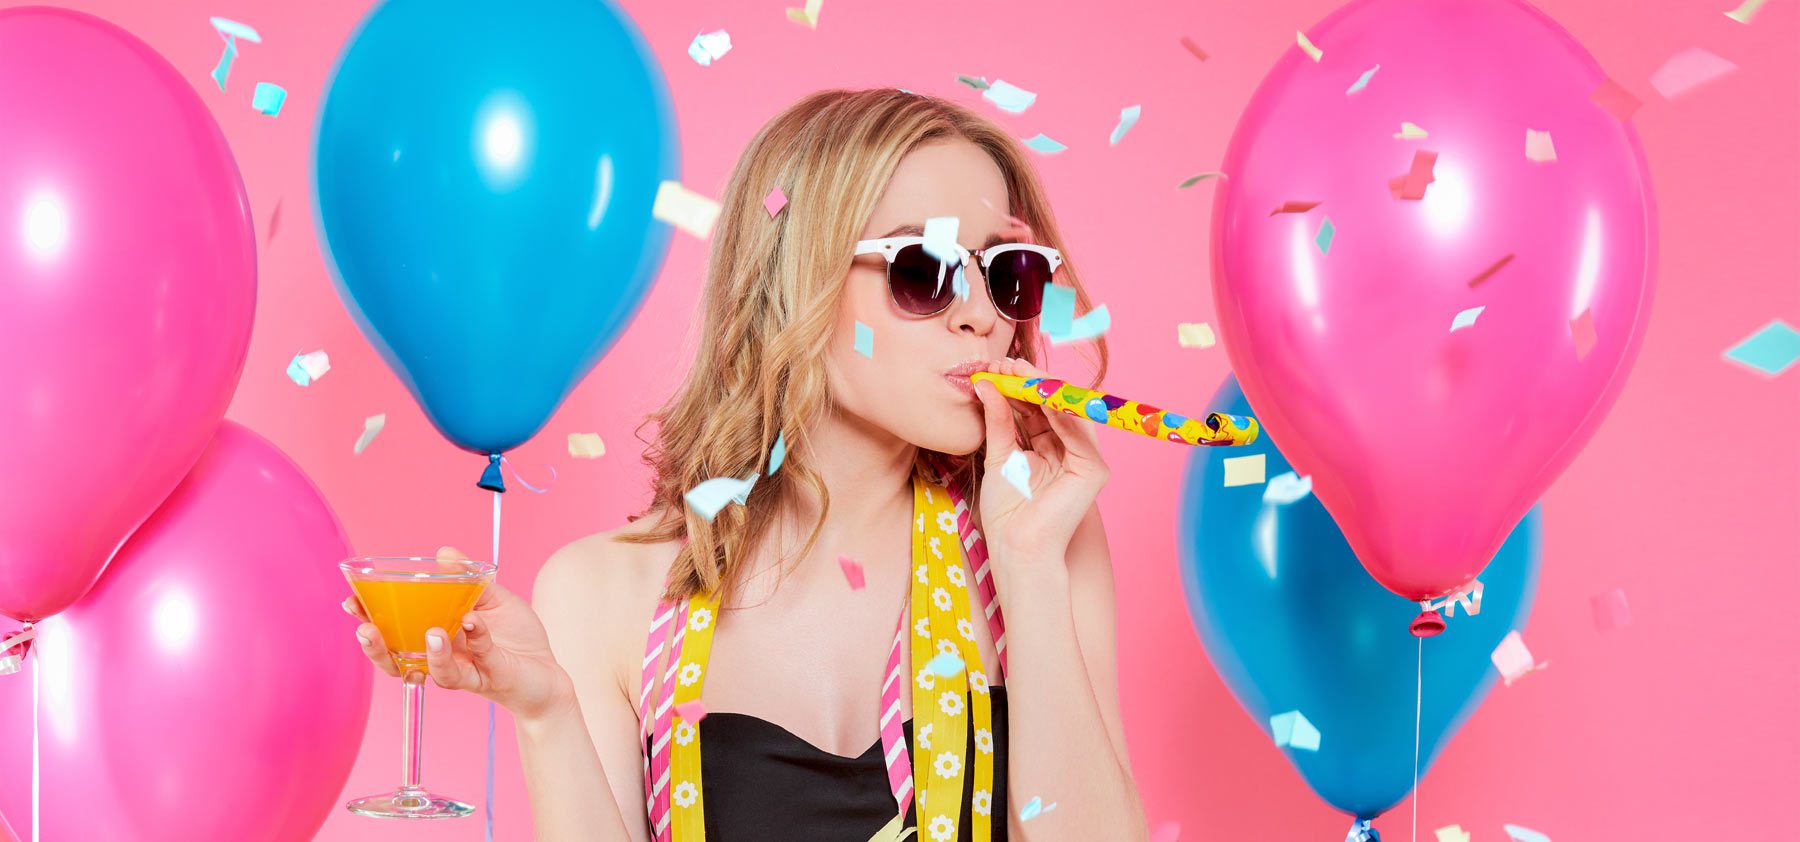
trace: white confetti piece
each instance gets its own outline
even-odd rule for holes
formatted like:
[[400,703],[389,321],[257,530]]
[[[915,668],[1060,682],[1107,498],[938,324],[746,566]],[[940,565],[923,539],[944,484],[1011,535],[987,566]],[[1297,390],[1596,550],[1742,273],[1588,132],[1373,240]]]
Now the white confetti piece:
[[571,457],[591,459],[598,458],[605,454],[605,448],[602,438],[596,433],[571,433],[568,437],[568,451]]
[[789,20],[816,30],[818,21],[818,16],[822,6],[822,0],[808,0],[802,8],[786,7],[785,11]]
[[366,417],[364,430],[354,446],[354,453],[360,455],[379,434],[384,429],[386,417],[385,413]]
[[1537,163],[1547,163],[1556,161],[1556,155],[1551,135],[1548,131],[1540,131],[1526,128],[1525,155],[1528,160]]
[[1109,144],[1116,145],[1137,122],[1141,113],[1141,105],[1133,105],[1121,110],[1119,121],[1110,135]]
[[928,217],[923,228],[924,247],[927,252],[947,264],[956,264],[961,258],[956,246],[959,233],[960,219],[954,216]]
[[741,495],[746,497],[755,483],[755,475],[750,479],[746,480],[729,477],[721,477],[706,480],[685,493],[684,499],[689,508],[704,519],[711,521],[725,505],[738,499]]
[[1737,69],[1735,64],[1706,50],[1695,47],[1680,52],[1668,59],[1650,78],[1650,84],[1666,99],[1674,98],[1728,74]]
[[660,184],[653,208],[653,215],[656,219],[671,224],[700,239],[708,238],[721,208],[718,202],[706,196],[693,192],[677,181],[665,180]]
[[1265,482],[1266,461],[1265,454],[1260,453],[1239,457],[1228,457],[1223,460],[1224,476],[1224,487],[1232,487],[1261,484]]
[[290,363],[286,373],[296,384],[304,387],[319,379],[330,370],[329,358],[325,351],[319,350],[296,355]]
[[983,93],[983,97],[1005,111],[1015,114],[1022,113],[1034,103],[1037,94],[1025,90],[1003,80],[995,80],[987,86]]
[[1002,476],[1026,499],[1030,499],[1032,495],[1030,484],[1030,465],[1022,451],[1014,450],[1008,456],[1001,469]]
[[1454,316],[1449,332],[1453,332],[1474,326],[1479,316],[1485,309],[1485,305],[1462,310]]
[[1317,751],[1321,743],[1321,734],[1313,724],[1300,712],[1296,710],[1271,716],[1270,725],[1275,744],[1279,747],[1290,747],[1298,750]]
[[1213,329],[1208,323],[1179,323],[1178,328],[1178,342],[1181,347],[1191,347],[1208,348],[1216,344],[1216,337]]
[[688,49],[689,56],[701,66],[709,66],[724,56],[731,48],[730,35],[724,30],[717,30],[709,33],[697,34],[693,39]]
[[1311,494],[1312,482],[1310,476],[1303,477],[1290,470],[1269,480],[1263,495],[1263,503],[1270,505],[1284,505],[1296,502]]
[[1523,641],[1518,631],[1514,630],[1508,633],[1491,654],[1491,660],[1502,675],[1506,685],[1510,685],[1524,676],[1547,666],[1547,662],[1537,663]]
[[1437,842],[1470,842],[1472,836],[1458,825],[1452,825],[1439,828],[1435,831]]

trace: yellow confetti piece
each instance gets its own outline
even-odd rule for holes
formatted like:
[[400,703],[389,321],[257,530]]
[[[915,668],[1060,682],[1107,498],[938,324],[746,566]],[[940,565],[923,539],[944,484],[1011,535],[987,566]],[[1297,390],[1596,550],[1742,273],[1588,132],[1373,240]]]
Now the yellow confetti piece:
[[1296,30],[1296,40],[1299,47],[1315,62],[1321,61],[1323,55],[1323,51],[1314,45],[1302,31]]
[[1438,842],[1470,842],[1471,836],[1458,825],[1451,825],[1436,829],[1435,834]]
[[1737,8],[1729,12],[1722,13],[1727,17],[1743,24],[1749,24],[1752,18],[1766,0],[1744,0]]
[[571,433],[568,437],[568,450],[571,457],[592,459],[602,457],[605,453],[605,446],[600,436],[596,433]]
[[1266,463],[1265,454],[1260,453],[1247,456],[1227,458],[1223,460],[1224,476],[1224,487],[1233,487],[1263,484],[1266,480]]
[[822,5],[822,0],[809,0],[803,8],[787,7],[785,11],[789,20],[816,30],[818,19],[818,15]]
[[366,417],[364,430],[354,446],[354,453],[360,455],[384,428],[386,417],[385,413]]
[[1213,346],[1216,342],[1216,336],[1210,325],[1206,323],[1179,323],[1178,328],[1178,341],[1181,347],[1194,347],[1207,348]]
[[653,208],[653,215],[656,219],[671,224],[700,239],[707,239],[720,211],[720,205],[715,200],[692,191],[677,181],[665,180],[660,184]]
[[1525,155],[1528,160],[1538,163],[1544,163],[1553,162],[1557,160],[1551,134],[1547,131],[1539,131],[1526,128]]
[[1402,122],[1401,127],[1401,131],[1392,136],[1396,139],[1411,140],[1428,138],[1428,132],[1413,122]]

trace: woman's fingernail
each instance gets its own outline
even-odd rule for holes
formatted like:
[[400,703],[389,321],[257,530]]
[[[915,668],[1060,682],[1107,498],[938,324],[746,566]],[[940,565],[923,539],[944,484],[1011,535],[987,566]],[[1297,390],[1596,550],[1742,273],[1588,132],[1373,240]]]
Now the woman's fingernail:
[[467,632],[472,632],[475,628],[474,622],[470,620],[464,620],[461,627]]
[[350,598],[347,598],[340,604],[345,612],[354,616],[354,611],[352,607]]
[[443,638],[440,632],[427,632],[426,639],[427,650],[430,652],[437,652],[442,650],[443,646]]
[[363,648],[367,648],[372,645],[372,641],[359,630],[358,629],[356,636]]

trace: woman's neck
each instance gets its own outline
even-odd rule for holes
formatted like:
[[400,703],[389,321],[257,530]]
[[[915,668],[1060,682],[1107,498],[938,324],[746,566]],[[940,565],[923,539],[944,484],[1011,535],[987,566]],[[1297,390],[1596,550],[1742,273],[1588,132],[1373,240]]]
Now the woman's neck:
[[[899,507],[910,510],[911,480],[919,448],[860,418],[832,411],[809,433],[809,463],[821,477],[830,496],[830,509],[822,525],[821,540],[865,530]],[[820,502],[802,487],[791,504],[793,522],[809,531],[820,516]]]

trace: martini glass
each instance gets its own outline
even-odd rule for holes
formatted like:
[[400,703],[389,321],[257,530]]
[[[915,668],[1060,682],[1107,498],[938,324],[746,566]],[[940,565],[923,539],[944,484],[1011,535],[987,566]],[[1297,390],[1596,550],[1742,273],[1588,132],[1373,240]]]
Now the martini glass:
[[422,686],[428,673],[426,654],[426,631],[435,627],[452,634],[498,570],[494,563],[456,559],[390,557],[382,558],[364,557],[345,560],[339,564],[370,621],[376,626],[404,680],[403,783],[396,791],[355,799],[345,806],[354,813],[381,818],[422,819],[458,818],[475,812],[472,805],[433,794],[421,787]]

